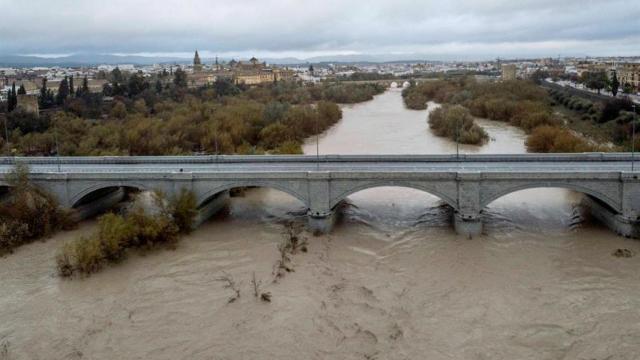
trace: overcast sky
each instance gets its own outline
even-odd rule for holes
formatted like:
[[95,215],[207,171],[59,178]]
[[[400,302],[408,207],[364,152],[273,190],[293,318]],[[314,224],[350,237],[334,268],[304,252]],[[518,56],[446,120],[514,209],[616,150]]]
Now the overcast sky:
[[256,55],[262,57],[293,57],[304,58],[322,55],[358,54],[423,54],[433,58],[458,58],[467,59],[524,56],[607,55],[640,55],[640,0],[437,0],[323,0],[319,1],[285,0],[52,0],[0,0],[0,55],[19,54],[62,54],[81,53],[191,56],[194,49],[199,49],[205,57],[219,55],[223,57]]

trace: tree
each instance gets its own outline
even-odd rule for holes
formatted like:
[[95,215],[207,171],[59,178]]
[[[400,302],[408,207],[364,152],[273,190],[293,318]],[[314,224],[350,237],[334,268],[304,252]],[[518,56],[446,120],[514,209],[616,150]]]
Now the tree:
[[180,68],[179,68],[175,71],[173,80],[174,84],[178,87],[183,87],[181,88],[187,87],[187,75],[185,71],[184,71]]
[[76,94],[77,97],[84,97],[90,94],[89,88],[88,85],[88,79],[86,75],[85,75],[83,79],[83,81],[82,86],[77,89]]
[[23,84],[21,84],[18,90],[17,94],[20,95],[26,95],[26,90]]
[[16,108],[17,104],[17,95],[15,85],[15,81],[12,85],[12,87],[9,92],[8,96],[7,107],[7,111],[10,112],[14,110]]
[[73,96],[75,95],[74,80],[74,76],[72,75],[69,80],[69,92],[71,96]]
[[105,83],[103,86],[103,90],[102,92],[104,96],[112,96],[113,94],[113,88],[109,83]]
[[134,97],[138,95],[148,88],[149,85],[144,78],[141,73],[137,73],[132,75],[129,79],[128,86],[128,91],[129,97]]
[[120,83],[116,82],[114,82],[111,92],[111,96],[121,96],[125,95],[125,91],[124,86],[120,85]]
[[56,96],[56,103],[59,105],[63,105],[65,100],[66,100],[69,95],[69,88],[68,79],[65,75],[65,77],[61,82],[59,86],[58,92]]
[[161,93],[163,89],[162,84],[162,82],[158,79],[156,82],[155,87],[156,93]]
[[632,84],[625,82],[623,86],[623,92],[626,94],[632,94],[634,89]]
[[110,112],[110,116],[116,118],[120,119],[124,119],[127,115],[127,110],[125,104],[120,101],[116,101]]
[[600,91],[606,86],[607,82],[607,77],[605,71],[598,71],[594,72],[587,72],[583,73],[582,77],[582,81],[585,85],[587,87],[591,89],[597,90],[598,94],[600,94]]
[[17,108],[7,116],[7,127],[9,131],[13,131],[15,129],[19,129],[22,135],[28,134],[32,132],[45,132],[49,127],[49,119],[44,116],[40,117],[40,115]]
[[217,78],[213,85],[215,91],[218,96],[231,96],[239,94],[241,91],[230,79],[222,78]]
[[530,78],[533,82],[537,84],[541,84],[544,80],[545,79],[549,77],[549,73],[546,71],[539,69],[536,70],[536,71],[531,74]]
[[119,83],[123,81],[123,75],[121,71],[117,66],[111,73],[111,79],[113,82],[117,82]]
[[613,75],[611,81],[611,91],[614,97],[617,95],[619,88],[620,85],[619,80],[618,80],[616,71],[613,71]]
[[47,79],[45,76],[42,80],[42,85],[40,91],[39,101],[39,105],[41,109],[47,109],[54,105],[54,98],[53,94],[51,90],[47,88]]

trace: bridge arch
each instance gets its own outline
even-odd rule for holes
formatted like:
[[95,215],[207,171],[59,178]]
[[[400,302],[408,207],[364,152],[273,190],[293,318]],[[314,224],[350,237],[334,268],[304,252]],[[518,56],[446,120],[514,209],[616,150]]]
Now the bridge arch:
[[520,184],[521,185],[507,187],[490,195],[482,200],[481,205],[481,210],[500,198],[521,190],[551,188],[557,188],[570,190],[587,195],[589,195],[606,205],[611,209],[618,213],[622,212],[622,203],[599,191],[585,186],[560,182],[546,182],[542,183],[532,182],[534,183]]
[[69,204],[71,208],[75,208],[83,203],[84,201],[92,196],[108,189],[112,189],[123,188],[133,189],[136,191],[148,191],[149,189],[145,186],[141,184],[135,183],[100,183],[102,184],[97,184],[84,188],[70,197]]
[[309,208],[309,201],[306,195],[301,194],[300,192],[289,187],[275,182],[253,181],[243,181],[239,182],[235,182],[215,187],[203,193],[198,199],[198,209],[208,202],[214,197],[224,192],[235,188],[252,187],[265,188],[277,190],[287,194],[297,199],[307,208]]
[[378,182],[371,182],[354,186],[334,197],[332,197],[330,204],[330,208],[334,208],[338,204],[349,196],[361,191],[375,188],[388,187],[408,188],[421,191],[436,197],[443,201],[454,209],[458,209],[458,205],[455,198],[434,187],[424,185],[420,185],[412,183],[381,181],[380,181]]

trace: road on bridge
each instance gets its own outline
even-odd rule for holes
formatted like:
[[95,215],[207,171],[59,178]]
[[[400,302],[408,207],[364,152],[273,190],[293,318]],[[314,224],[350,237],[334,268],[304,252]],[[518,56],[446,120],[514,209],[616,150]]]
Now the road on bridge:
[[245,172],[312,172],[316,171],[329,172],[445,172],[488,172],[493,173],[508,172],[565,172],[580,173],[632,171],[632,154],[612,154],[590,153],[588,154],[562,154],[482,155],[440,156],[418,155],[360,155],[340,156],[336,155],[312,156],[176,156],[150,157],[70,157],[0,158],[0,173],[8,173],[18,161],[28,164],[31,173],[91,173],[95,174],[114,173],[165,173],[188,172],[192,173]]

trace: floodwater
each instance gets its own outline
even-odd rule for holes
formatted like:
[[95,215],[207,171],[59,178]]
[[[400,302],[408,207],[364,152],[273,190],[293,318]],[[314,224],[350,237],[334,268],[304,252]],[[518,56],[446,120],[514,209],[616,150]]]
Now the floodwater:
[[[455,235],[449,223],[450,212],[436,197],[414,190],[398,188],[374,188],[352,195],[342,209],[344,216],[330,236],[308,237],[308,252],[292,255],[293,271],[278,279],[273,276],[285,222],[304,223],[304,208],[296,199],[275,190],[254,189],[232,199],[227,210],[182,240],[176,249],[133,254],[124,262],[85,279],[62,280],[55,275],[54,254],[64,241],[90,232],[96,224],[88,220],[75,231],[60,233],[45,242],[31,244],[0,260],[0,359],[488,359],[638,359],[640,355],[640,255],[621,259],[610,255],[620,247],[640,254],[640,242],[619,237],[600,225],[589,220],[580,204],[581,195],[560,189],[537,189],[518,192],[496,200],[485,213],[485,235],[469,240]],[[427,111],[404,110],[399,90],[391,90],[366,103],[343,107],[344,120],[319,137],[319,149],[322,154],[411,153],[455,153],[455,143],[431,135],[426,124]],[[524,153],[523,132],[498,122],[478,121],[494,139],[482,147],[460,147],[462,153]],[[227,303],[233,292],[216,279],[226,274],[234,279],[241,294],[235,302]],[[271,292],[270,304],[253,297],[252,275],[261,283],[260,292]],[[310,139],[303,149],[310,154],[316,153],[316,139]]]

